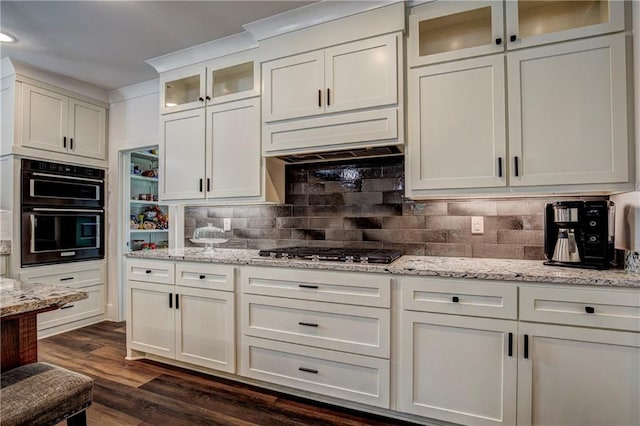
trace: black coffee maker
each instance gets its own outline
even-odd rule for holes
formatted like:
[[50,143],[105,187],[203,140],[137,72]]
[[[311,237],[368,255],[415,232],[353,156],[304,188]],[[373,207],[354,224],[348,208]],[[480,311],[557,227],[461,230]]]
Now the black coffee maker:
[[599,269],[609,269],[614,256],[614,223],[615,207],[612,201],[561,201],[547,204],[545,208],[544,247],[547,260],[543,263],[547,265]]

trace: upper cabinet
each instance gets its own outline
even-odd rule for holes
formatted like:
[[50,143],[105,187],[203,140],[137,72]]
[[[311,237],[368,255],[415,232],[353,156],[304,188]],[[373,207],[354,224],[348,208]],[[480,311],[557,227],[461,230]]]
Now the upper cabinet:
[[411,67],[504,51],[614,32],[624,29],[624,2],[611,0],[564,1],[539,1],[517,0],[495,1],[460,1],[452,2],[440,1],[415,7],[410,13],[409,63]]
[[402,103],[401,88],[402,60],[399,34],[389,34],[269,61],[262,64],[263,91],[262,104],[263,136],[263,147],[265,155],[279,155],[289,153],[316,152],[324,150],[397,144],[402,142]]
[[398,72],[396,38],[395,34],[351,43],[263,63],[264,86],[263,107],[263,120],[267,122],[360,109],[397,103],[397,76]]
[[260,95],[260,76],[259,69],[255,60],[255,52],[247,51],[211,61],[166,72],[161,75],[160,82],[161,110],[163,114],[201,107]]

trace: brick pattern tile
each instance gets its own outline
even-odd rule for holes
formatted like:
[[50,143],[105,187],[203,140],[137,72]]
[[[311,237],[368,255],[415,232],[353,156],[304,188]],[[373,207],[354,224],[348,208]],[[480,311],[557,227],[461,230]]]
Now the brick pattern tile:
[[[222,228],[222,218],[232,218],[232,231],[226,233],[230,239],[220,247],[258,249],[299,245],[322,247],[344,247],[397,249],[411,255],[454,256],[543,260],[544,205],[548,202],[569,198],[464,199],[450,200],[415,201],[404,199],[404,159],[399,157],[341,162],[286,166],[286,205],[190,206],[185,208],[185,234],[187,246],[194,246],[188,239],[196,228],[210,223]],[[471,216],[484,216],[485,231],[482,235],[471,234]],[[603,199],[604,197],[573,197],[580,199]]]

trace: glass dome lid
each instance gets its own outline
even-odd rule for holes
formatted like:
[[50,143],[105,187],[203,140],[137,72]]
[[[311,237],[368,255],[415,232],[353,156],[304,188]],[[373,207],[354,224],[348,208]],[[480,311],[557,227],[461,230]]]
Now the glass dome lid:
[[219,228],[215,227],[210,223],[206,225],[208,226],[196,228],[193,233],[193,237],[189,240],[193,243],[198,244],[205,244],[206,252],[213,252],[213,245],[223,243],[228,241],[228,238],[226,238],[224,229]]

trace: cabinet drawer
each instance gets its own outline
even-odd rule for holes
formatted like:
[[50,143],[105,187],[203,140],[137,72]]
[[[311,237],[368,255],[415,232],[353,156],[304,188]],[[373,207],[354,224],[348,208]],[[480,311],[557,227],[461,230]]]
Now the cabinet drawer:
[[402,305],[404,309],[410,310],[496,318],[517,319],[517,286],[508,284],[504,285],[487,284],[483,281],[455,279],[423,278],[402,277],[399,281],[402,294]]
[[520,292],[520,320],[594,327],[636,331],[640,331],[640,290],[630,291],[618,291],[613,289],[599,290],[567,288],[535,287],[521,287]]
[[259,294],[286,298],[290,298],[380,307],[390,307],[390,296],[391,276],[381,274],[366,274],[350,272],[296,270],[281,268],[262,268],[248,267],[241,270],[241,287],[243,293]]
[[19,273],[19,279],[23,281],[34,283],[53,284],[61,284],[71,287],[87,287],[105,283],[105,267],[103,262],[88,264],[84,262],[70,267],[67,265],[55,265],[40,267]]
[[127,278],[130,280],[167,284],[174,284],[175,280],[175,265],[173,262],[148,260],[144,259],[129,259],[127,262]]
[[88,298],[82,300],[71,302],[63,306],[59,309],[42,313],[37,315],[38,329],[41,330],[82,319],[105,314],[106,310],[106,296],[105,285],[102,284],[84,288],[82,289],[88,293]]
[[179,262],[175,264],[176,278],[176,284],[185,286],[219,290],[234,291],[234,277],[235,267],[227,265],[220,265],[201,263],[185,263]]
[[300,301],[293,303],[288,299],[249,295],[243,296],[242,327],[243,334],[342,351],[388,358],[390,351],[390,313],[389,309],[345,305],[320,302]]
[[388,360],[307,347],[243,336],[242,345],[242,375],[256,379],[335,397],[385,408],[389,408],[389,385],[390,369]]

